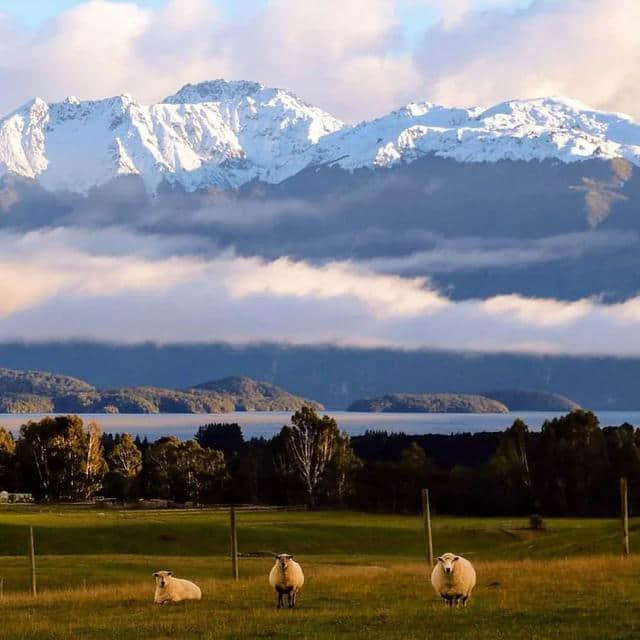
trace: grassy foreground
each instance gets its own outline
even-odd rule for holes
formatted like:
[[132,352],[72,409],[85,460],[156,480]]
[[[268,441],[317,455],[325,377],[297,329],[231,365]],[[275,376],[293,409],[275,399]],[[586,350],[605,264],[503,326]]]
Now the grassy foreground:
[[[435,518],[434,529],[435,553],[452,550],[470,558],[478,570],[478,585],[469,609],[449,610],[441,605],[430,588],[419,517],[379,516],[345,512],[252,513],[239,515],[240,552],[285,550],[294,553],[305,569],[307,581],[296,611],[274,611],[275,600],[266,580],[272,561],[264,557],[240,559],[241,580],[235,584],[229,577],[227,515],[213,512],[101,512],[64,508],[0,509],[0,577],[4,577],[4,597],[0,601],[0,638],[48,639],[107,638],[399,638],[567,639],[638,638],[640,629],[640,558],[620,558],[617,520],[550,520],[544,534],[524,530],[525,521],[500,519]],[[199,582],[204,594],[203,602],[163,607],[152,606],[153,586],[152,571],[166,569]],[[28,566],[25,554],[27,526],[35,526],[40,594],[35,600],[28,595]],[[640,538],[632,527],[632,547]]]

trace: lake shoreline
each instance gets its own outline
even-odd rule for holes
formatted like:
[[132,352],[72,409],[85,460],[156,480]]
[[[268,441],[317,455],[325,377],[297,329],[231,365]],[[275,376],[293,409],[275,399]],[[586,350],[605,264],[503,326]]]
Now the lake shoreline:
[[[566,412],[518,411],[497,414],[411,413],[365,413],[327,410],[322,412],[336,419],[341,429],[352,436],[361,435],[368,430],[378,430],[412,435],[489,432],[505,430],[519,417],[533,430],[538,430],[546,420],[565,415]],[[184,440],[193,437],[199,426],[210,423],[239,423],[245,437],[272,437],[278,433],[283,425],[288,423],[292,412],[241,412],[202,414],[158,413],[154,414],[78,414],[85,422],[96,421],[104,433],[120,433],[125,432],[152,439],[172,434]],[[640,427],[640,411],[594,411],[600,421],[601,426],[618,425],[627,422]],[[51,414],[0,414],[0,424],[16,434],[22,424]]]

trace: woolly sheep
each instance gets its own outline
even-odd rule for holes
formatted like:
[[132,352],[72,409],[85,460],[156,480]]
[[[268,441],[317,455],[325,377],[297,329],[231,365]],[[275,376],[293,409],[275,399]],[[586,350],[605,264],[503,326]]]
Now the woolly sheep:
[[158,571],[153,574],[156,585],[154,601],[155,604],[163,604],[179,602],[186,600],[201,600],[201,590],[197,585],[190,581],[173,577],[172,571]]
[[301,566],[294,560],[292,555],[282,553],[275,556],[276,561],[269,575],[269,584],[276,590],[277,596],[277,609],[282,608],[284,595],[286,593],[288,597],[289,608],[295,608],[297,594],[304,584],[304,575]]
[[446,553],[437,559],[437,563],[432,572],[431,581],[436,593],[450,606],[461,604],[465,607],[476,582],[476,573],[471,563],[463,557],[450,553]]

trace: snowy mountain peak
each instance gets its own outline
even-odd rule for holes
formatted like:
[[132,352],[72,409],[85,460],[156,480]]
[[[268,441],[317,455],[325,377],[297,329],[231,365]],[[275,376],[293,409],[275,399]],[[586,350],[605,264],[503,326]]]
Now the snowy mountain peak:
[[453,108],[426,102],[413,102],[382,117],[349,127],[323,110],[306,103],[290,92],[249,81],[216,80],[186,86],[159,104],[141,105],[129,94],[85,102],[71,96],[61,102],[49,104],[37,97],[0,121],[0,174],[11,173],[38,180],[47,189],[84,192],[122,175],[139,175],[151,193],[164,181],[174,183],[189,191],[212,187],[233,188],[253,180],[278,183],[308,167],[331,163],[347,169],[386,167],[431,155],[467,162],[525,161],[553,159],[568,163],[591,158],[608,159],[621,157],[640,166],[640,126],[628,116],[598,111],[570,98],[558,97],[505,101],[488,108]]
[[192,104],[204,102],[208,102],[235,101],[244,99],[257,93],[265,89],[264,85],[260,83],[251,81],[227,81],[223,79],[217,79],[212,81],[207,81],[196,84],[188,84],[182,87],[178,92],[171,96],[166,97],[163,101],[164,103],[179,104]]

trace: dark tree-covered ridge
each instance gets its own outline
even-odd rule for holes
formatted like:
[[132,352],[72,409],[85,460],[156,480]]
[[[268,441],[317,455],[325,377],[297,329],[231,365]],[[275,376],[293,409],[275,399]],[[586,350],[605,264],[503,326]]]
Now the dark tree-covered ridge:
[[109,389],[98,389],[77,378],[40,371],[25,371],[0,369],[0,413],[222,413],[234,411],[294,411],[304,406],[323,407],[319,403],[294,395],[275,385],[246,378],[228,378],[213,382],[204,383],[188,389],[171,389],[149,386]]

